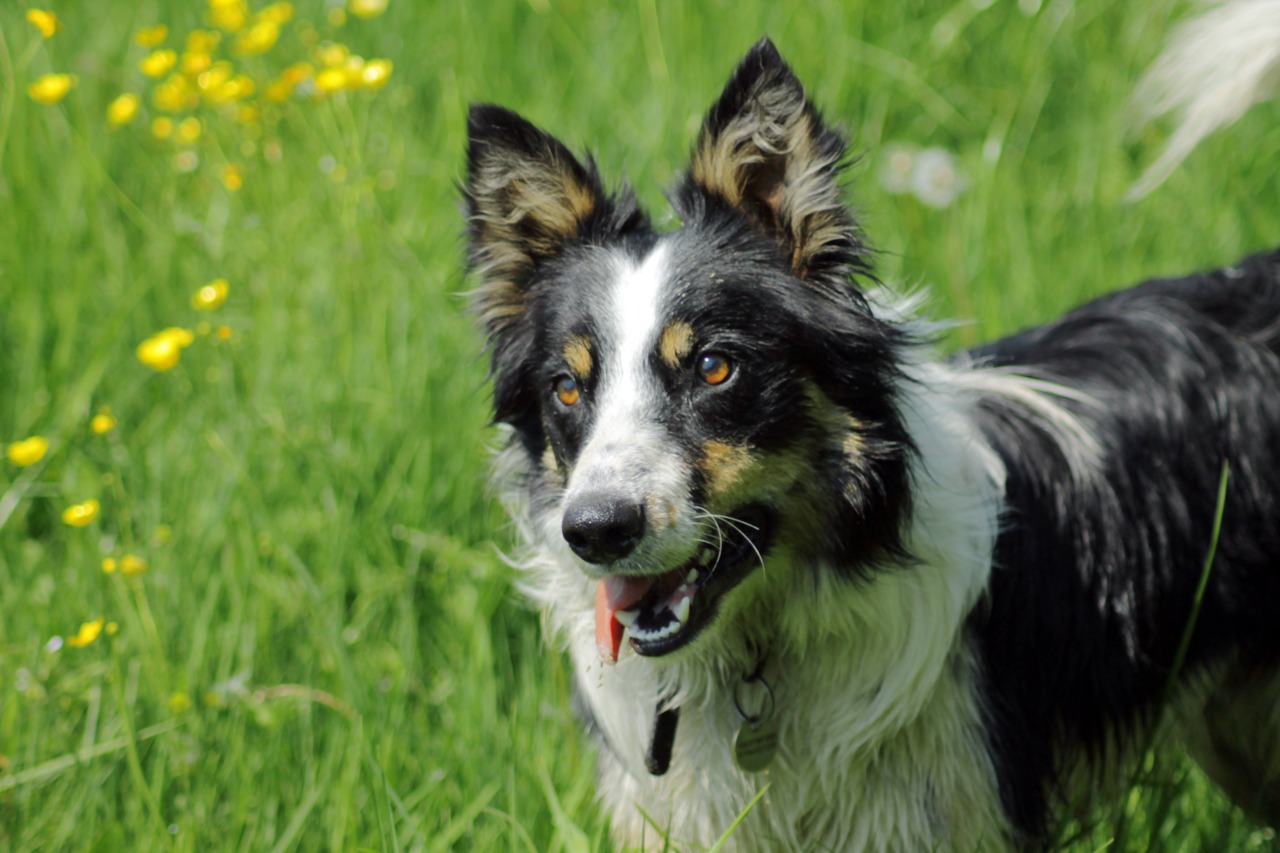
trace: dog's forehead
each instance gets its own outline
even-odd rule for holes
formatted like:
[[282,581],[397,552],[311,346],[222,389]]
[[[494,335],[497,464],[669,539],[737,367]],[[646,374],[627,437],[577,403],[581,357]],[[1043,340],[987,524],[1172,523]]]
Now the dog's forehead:
[[605,353],[632,352],[656,340],[656,328],[671,313],[675,283],[672,279],[669,245],[660,239],[640,248],[620,244],[584,248],[557,270],[543,294],[544,314],[542,322],[549,335],[547,343],[557,351],[563,350],[564,360],[579,373],[578,366],[585,366]]
[[[555,316],[552,344],[578,352],[587,347],[597,359],[607,352],[636,356],[658,353],[662,361],[675,368],[710,325],[721,326],[742,318],[743,314],[774,300],[764,288],[746,288],[743,282],[758,281],[770,275],[772,267],[736,253],[716,252],[698,232],[684,229],[663,235],[640,248],[620,244],[593,247],[581,253],[560,274],[562,280],[550,296]],[[584,361],[580,356],[566,359],[571,363]]]

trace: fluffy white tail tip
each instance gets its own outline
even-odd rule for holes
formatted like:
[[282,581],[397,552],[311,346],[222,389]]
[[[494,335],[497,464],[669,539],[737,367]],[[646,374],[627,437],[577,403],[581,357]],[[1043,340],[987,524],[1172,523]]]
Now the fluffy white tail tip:
[[1206,4],[1197,16],[1179,26],[1169,44],[1136,87],[1134,101],[1140,125],[1169,113],[1177,113],[1178,125],[1163,153],[1131,187],[1126,197],[1131,201],[1142,197],[1163,182],[1200,141],[1214,131],[1237,120],[1251,105],[1274,94],[1280,86],[1280,0],[1218,0]]

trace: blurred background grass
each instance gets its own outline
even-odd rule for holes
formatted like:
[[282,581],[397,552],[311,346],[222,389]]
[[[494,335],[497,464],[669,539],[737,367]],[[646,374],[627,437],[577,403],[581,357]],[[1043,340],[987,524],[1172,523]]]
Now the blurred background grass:
[[[260,116],[201,104],[202,135],[184,144],[152,134],[156,109],[133,33],[162,22],[179,53],[189,30],[207,25],[205,3],[56,1],[62,30],[45,41],[17,3],[0,8],[0,444],[40,434],[51,447],[32,467],[0,461],[0,848],[19,850],[605,849],[605,826],[593,803],[592,754],[567,710],[568,674],[516,597],[497,549],[510,535],[486,485],[489,432],[481,343],[464,312],[458,197],[467,103],[483,99],[507,104],[598,159],[613,179],[626,175],[660,216],[702,115],[739,57],[762,33],[772,36],[831,120],[844,124],[862,155],[851,189],[888,279],[933,289],[937,314],[964,318],[947,345],[963,346],[1049,317],[1087,297],[1148,276],[1219,265],[1279,241],[1280,113],[1269,103],[1202,147],[1157,193],[1133,205],[1121,197],[1163,140],[1166,127],[1126,136],[1128,94],[1186,4],[1105,0],[776,3],[429,2],[395,1],[368,19],[333,2],[300,0],[270,51],[233,62],[257,83]],[[1271,846],[1178,758],[1157,761],[1160,781],[1138,784],[1085,830],[1066,829],[1073,849],[1239,849]],[[334,45],[395,63],[385,87],[313,95],[314,80],[275,105],[261,97],[286,66]],[[885,152],[906,144],[951,151],[966,189],[939,209],[884,186]],[[155,372],[134,357],[139,342],[170,325],[197,332],[176,368]],[[76,74],[77,83],[60,103],[37,103],[26,88],[48,71]],[[106,105],[127,90],[142,94],[138,118],[112,130]],[[195,290],[218,277],[229,282],[227,302],[208,314],[191,305]],[[102,508],[86,528],[64,524],[62,510],[91,498]],[[100,566],[131,553],[147,570],[128,578]],[[80,648],[66,642],[100,617],[114,626]],[[118,424],[100,436],[88,424],[105,405]]]

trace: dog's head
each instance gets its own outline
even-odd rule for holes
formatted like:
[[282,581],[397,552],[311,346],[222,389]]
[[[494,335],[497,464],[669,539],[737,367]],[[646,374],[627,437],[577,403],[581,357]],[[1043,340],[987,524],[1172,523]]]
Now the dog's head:
[[474,300],[492,350],[496,420],[511,426],[526,479],[523,485],[543,544],[597,584],[597,637],[606,656],[616,656],[623,625],[629,626],[632,647],[642,655],[663,655],[687,645],[711,624],[726,596],[765,564],[771,551],[786,551],[793,563],[857,573],[899,546],[907,505],[908,440],[894,403],[902,332],[875,314],[852,279],[869,273],[868,252],[840,190],[845,141],[827,127],[772,44],[765,39],[752,48],[705,119],[688,173],[672,196],[683,226],[666,234],[654,231],[629,190],[606,193],[593,161],[579,162],[563,144],[508,110],[480,105],[470,111],[466,199],[472,267],[480,281]]

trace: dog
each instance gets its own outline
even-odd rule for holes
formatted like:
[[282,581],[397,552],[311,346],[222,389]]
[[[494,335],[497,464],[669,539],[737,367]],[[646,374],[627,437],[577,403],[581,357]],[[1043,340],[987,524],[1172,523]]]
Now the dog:
[[494,416],[508,438],[497,459],[498,480],[522,540],[521,582],[573,659],[579,708],[599,743],[599,795],[622,847],[711,846],[745,813],[728,843],[740,850],[989,850],[1043,847],[1060,817],[1129,772],[1162,719],[1234,801],[1262,821],[1280,821],[1280,249],[1251,256],[1226,269],[1152,281],[1091,301],[1055,321],[950,357],[938,354],[918,300],[878,284],[864,235],[841,194],[847,143],[822,117],[768,39],[752,47],[705,118],[686,173],[670,195],[680,227],[657,231],[627,188],[607,192],[596,166],[513,112],[488,104],[470,108],[464,198],[475,309],[491,352]]

